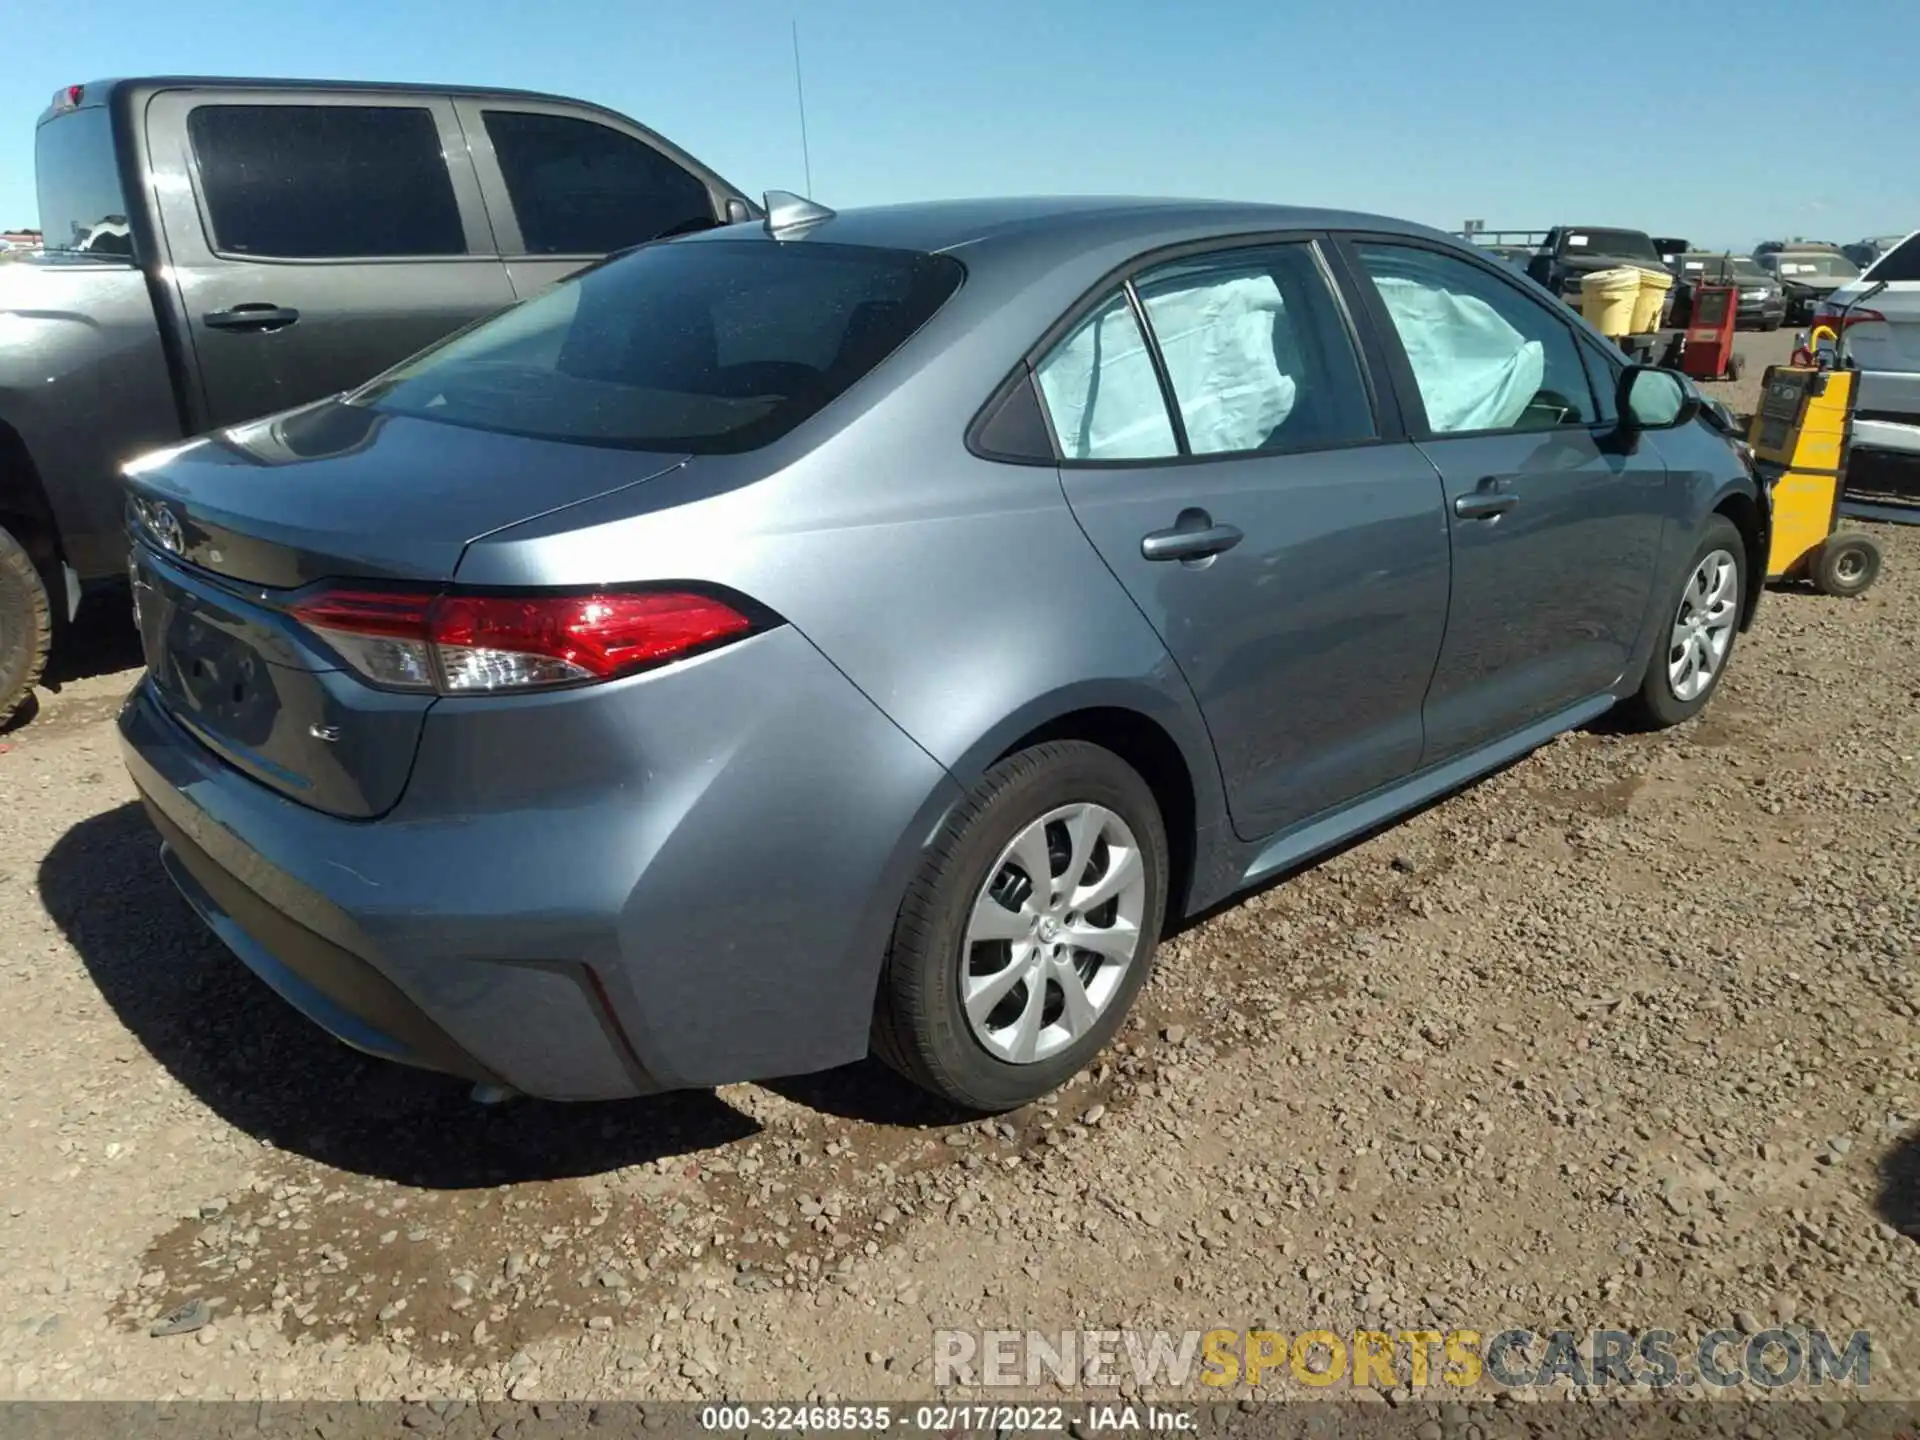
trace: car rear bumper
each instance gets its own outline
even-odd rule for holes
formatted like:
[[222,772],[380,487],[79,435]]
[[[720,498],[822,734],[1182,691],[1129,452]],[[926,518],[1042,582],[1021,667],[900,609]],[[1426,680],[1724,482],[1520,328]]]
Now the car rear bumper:
[[510,700],[438,704],[429,717],[407,794],[383,820],[347,821],[296,804],[234,770],[174,722],[144,681],[121,709],[122,754],[161,837],[165,867],[205,923],[263,980],[323,1028],[366,1052],[556,1100],[600,1099],[816,1070],[864,1055],[879,965],[901,893],[937,818],[959,793],[950,778],[798,634],[785,626],[706,657],[611,685]]

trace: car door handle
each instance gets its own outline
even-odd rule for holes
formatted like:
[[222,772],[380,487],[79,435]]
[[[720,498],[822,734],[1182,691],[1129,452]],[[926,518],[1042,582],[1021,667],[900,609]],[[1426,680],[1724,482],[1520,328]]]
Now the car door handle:
[[1174,527],[1149,533],[1141,540],[1141,553],[1148,561],[1187,560],[1207,558],[1231,549],[1244,538],[1242,530],[1227,524],[1215,524],[1204,510],[1190,509],[1182,512]]
[[1517,503],[1517,496],[1484,485],[1475,491],[1455,498],[1453,502],[1453,512],[1461,518],[1489,520],[1496,518],[1512,509]]
[[211,328],[248,331],[273,331],[290,326],[299,320],[300,312],[296,309],[264,303],[250,303],[235,306],[226,310],[210,312],[203,315],[203,324]]

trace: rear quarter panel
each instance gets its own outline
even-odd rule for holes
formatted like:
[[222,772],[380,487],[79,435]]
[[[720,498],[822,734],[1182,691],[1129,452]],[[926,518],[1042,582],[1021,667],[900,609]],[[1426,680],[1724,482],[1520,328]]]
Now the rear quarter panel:
[[1095,706],[1129,709],[1161,725],[1187,760],[1201,832],[1223,818],[1218,768],[1193,696],[1162,643],[1080,531],[1052,467],[987,462],[968,453],[963,437],[973,415],[1037,336],[1104,270],[1126,258],[1131,247],[1119,247],[1028,285],[981,274],[880,369],[776,446],[746,456],[704,457],[632,491],[486,537],[469,548],[457,575],[461,583],[523,585],[680,578],[729,585],[777,611],[961,784],[969,785],[1021,736],[1071,711]]
[[117,468],[136,453],[180,439],[178,410],[145,275],[131,264],[23,261],[0,266],[0,420],[17,433],[37,473],[59,527],[67,560],[86,580],[116,574],[126,559]]

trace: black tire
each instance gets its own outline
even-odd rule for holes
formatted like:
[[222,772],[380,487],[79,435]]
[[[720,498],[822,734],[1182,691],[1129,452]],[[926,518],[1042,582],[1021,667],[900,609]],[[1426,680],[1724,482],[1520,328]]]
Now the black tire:
[[0,528],[0,725],[6,724],[24,704],[44,670],[51,646],[53,631],[52,609],[45,583],[32,558],[11,534]]
[[[1088,1063],[1118,1031],[1148,974],[1164,920],[1168,865],[1165,826],[1151,791],[1136,771],[1111,752],[1083,741],[1046,742],[1012,755],[992,768],[947,820],[900,908],[879,989],[873,1032],[873,1050],[888,1065],[942,1099],[971,1112],[996,1114],[1028,1103],[1056,1088]],[[1087,1033],[1046,1059],[1020,1064],[998,1058],[974,1035],[961,1002],[962,953],[973,904],[991,878],[988,872],[1021,831],[1057,807],[1088,802],[1103,806],[1123,820],[1137,842],[1146,879],[1140,946],[1110,999]]]
[[1710,516],[1684,565],[1665,592],[1665,603],[1659,614],[1656,642],[1639,689],[1620,706],[1623,718],[1636,727],[1649,730],[1669,728],[1692,718],[1709,703],[1731,662],[1738,645],[1738,623],[1731,629],[1727,651],[1703,691],[1684,701],[1674,691],[1669,671],[1671,633],[1687,588],[1697,568],[1716,550],[1726,551],[1734,559],[1736,603],[1745,610],[1747,577],[1754,558],[1747,554],[1741,533],[1728,518],[1717,513]]
[[1742,357],[1736,353],[1730,353],[1727,360],[1726,369],[1726,380],[1731,381],[1738,381],[1743,367]]
[[1761,328],[1764,332],[1771,333],[1777,331],[1782,328],[1784,322],[1783,319],[1770,319],[1763,321]]
[[1823,594],[1843,598],[1858,596],[1868,589],[1878,577],[1882,563],[1882,552],[1877,542],[1870,537],[1859,533],[1834,534],[1824,542],[1809,571],[1813,584]]

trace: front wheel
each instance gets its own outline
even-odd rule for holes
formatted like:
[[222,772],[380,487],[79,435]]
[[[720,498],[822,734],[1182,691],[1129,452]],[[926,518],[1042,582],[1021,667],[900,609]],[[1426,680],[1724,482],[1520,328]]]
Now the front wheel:
[[1639,690],[1625,703],[1628,716],[1646,729],[1660,729],[1683,723],[1703,709],[1720,683],[1735,644],[1745,591],[1746,554],[1741,533],[1725,515],[1711,515],[1666,609],[1664,644],[1656,646]]
[[52,610],[46,587],[34,560],[10,533],[0,528],[0,727],[6,724],[25,702],[43,671],[50,650],[53,632]]
[[1168,866],[1164,824],[1149,786],[1117,755],[1084,741],[1035,745],[997,764],[947,820],[900,909],[876,1005],[874,1049],[888,1064],[935,1094],[967,1110],[990,1113],[1016,1108],[1049,1092],[1085,1066],[1117,1031],[1148,973],[1165,912]]

